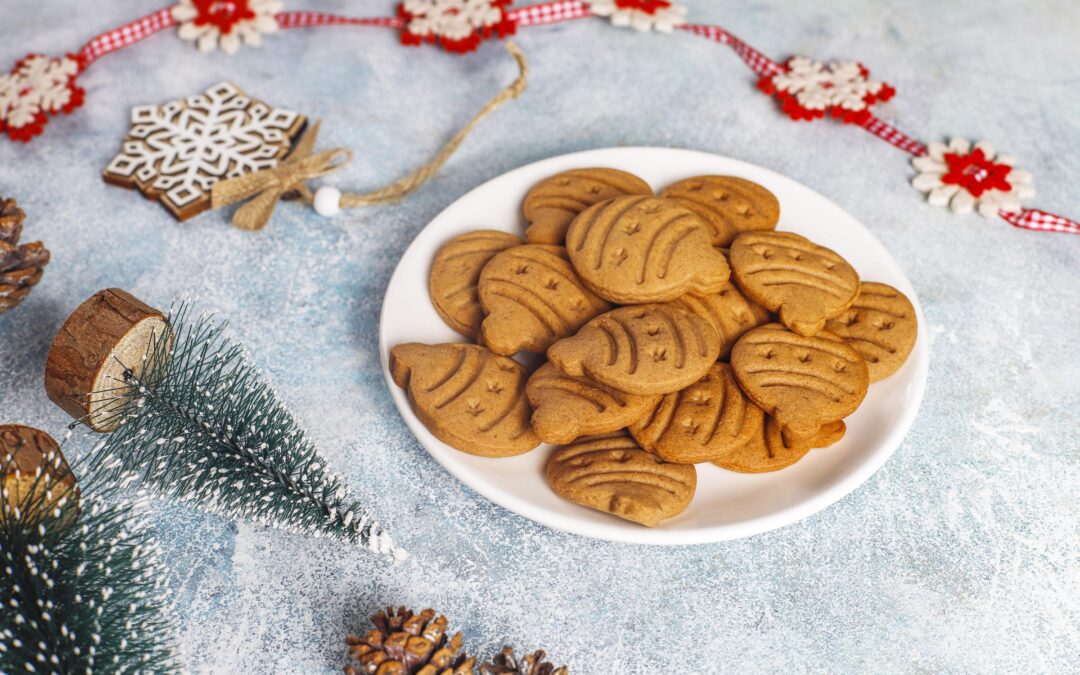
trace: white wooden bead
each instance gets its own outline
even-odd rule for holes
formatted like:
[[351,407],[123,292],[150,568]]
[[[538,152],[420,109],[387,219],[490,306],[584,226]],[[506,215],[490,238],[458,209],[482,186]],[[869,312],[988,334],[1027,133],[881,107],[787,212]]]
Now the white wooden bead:
[[314,198],[314,209],[320,215],[326,217],[332,217],[337,215],[341,211],[340,202],[342,194],[337,188],[326,186],[321,186],[316,192]]

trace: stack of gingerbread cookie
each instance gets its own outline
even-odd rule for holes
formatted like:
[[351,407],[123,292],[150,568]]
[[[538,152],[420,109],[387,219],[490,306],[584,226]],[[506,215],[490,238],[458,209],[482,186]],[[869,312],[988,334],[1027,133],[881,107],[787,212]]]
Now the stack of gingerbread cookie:
[[[775,231],[780,204],[764,186],[733,176],[701,176],[679,181],[657,194],[640,178],[613,168],[569,170],[541,181],[524,197],[525,237],[489,230],[466,233],[446,243],[437,253],[430,274],[430,297],[440,317],[474,344],[402,344],[391,350],[393,379],[407,391],[419,419],[442,441],[466,453],[502,458],[528,452],[544,442],[556,445],[547,463],[547,480],[555,492],[571,501],[650,526],[685,510],[696,490],[696,464],[707,463],[738,472],[773,472],[841,439],[845,432],[843,419],[857,409],[871,383],[889,376],[901,366],[914,345],[917,327],[913,306],[899,291],[883,284],[865,282],[841,256],[796,234]],[[510,357],[522,351],[545,355],[548,360],[531,371]]]

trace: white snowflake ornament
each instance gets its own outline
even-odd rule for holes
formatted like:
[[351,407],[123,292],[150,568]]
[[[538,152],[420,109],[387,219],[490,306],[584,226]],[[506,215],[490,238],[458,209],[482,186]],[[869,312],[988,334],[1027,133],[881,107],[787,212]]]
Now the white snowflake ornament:
[[403,45],[416,46],[425,42],[438,44],[450,52],[463,53],[475,50],[483,40],[496,36],[502,38],[515,33],[516,25],[508,16],[506,10],[512,0],[404,0],[398,7],[398,15],[406,22],[400,37]]
[[194,41],[200,51],[209,52],[219,47],[227,54],[234,54],[241,45],[260,46],[262,34],[277,31],[279,27],[275,16],[285,8],[281,0],[180,0],[179,4],[172,7],[172,16],[180,25],[179,38]]
[[11,72],[0,76],[0,131],[6,132],[11,139],[26,142],[43,131],[49,115],[66,114],[83,104],[84,91],[74,83],[81,70],[79,61],[73,57],[51,58],[38,54],[32,54],[17,62]]
[[608,17],[613,25],[621,27],[630,27],[642,32],[653,30],[669,34],[676,27],[684,24],[687,11],[686,7],[667,0],[585,0],[591,12],[599,16]]
[[949,206],[954,213],[969,213],[977,209],[982,216],[990,217],[999,213],[1015,213],[1021,211],[1021,200],[1035,197],[1032,173],[1013,167],[1015,160],[1012,156],[998,154],[990,143],[982,140],[974,144],[965,139],[953,138],[947,145],[939,142],[929,143],[926,155],[913,158],[912,164],[919,173],[911,182],[914,187],[927,195],[929,203],[936,206]]
[[797,56],[789,59],[778,73],[760,78],[758,85],[765,93],[775,96],[781,103],[783,111],[794,120],[811,120],[824,117],[827,112],[847,123],[861,123],[870,117],[870,108],[874,103],[888,101],[895,93],[895,89],[885,83],[869,79],[869,71],[857,62],[831,62],[827,64],[802,56]]

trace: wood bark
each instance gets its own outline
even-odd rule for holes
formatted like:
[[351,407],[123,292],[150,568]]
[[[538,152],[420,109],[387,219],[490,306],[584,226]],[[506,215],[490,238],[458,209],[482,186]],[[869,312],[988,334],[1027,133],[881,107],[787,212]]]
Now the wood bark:
[[[75,487],[75,480],[58,444],[49,434],[28,426],[9,424],[0,426],[0,466],[7,502],[13,508],[20,508],[29,492],[35,489],[48,489],[58,497],[69,489]],[[57,479],[64,488],[60,491],[56,490]],[[45,477],[38,478],[39,469]]]

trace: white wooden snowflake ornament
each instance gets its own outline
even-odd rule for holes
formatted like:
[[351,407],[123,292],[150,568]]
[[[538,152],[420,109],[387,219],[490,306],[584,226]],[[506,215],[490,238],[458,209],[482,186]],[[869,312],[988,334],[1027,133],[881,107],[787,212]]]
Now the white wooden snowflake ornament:
[[796,56],[789,59],[778,73],[763,77],[758,84],[759,88],[780,100],[784,112],[794,120],[809,120],[822,118],[829,113],[847,123],[861,123],[870,116],[870,108],[875,103],[889,100],[895,93],[894,89],[886,83],[869,79],[869,70],[859,63],[851,61],[834,61],[827,64],[804,56]]
[[1008,155],[998,154],[990,143],[982,140],[974,144],[965,139],[953,138],[947,145],[939,142],[929,143],[926,155],[913,158],[912,164],[919,173],[912,181],[914,187],[927,195],[929,203],[936,206],[949,206],[953,212],[962,214],[978,210],[981,215],[991,217],[1001,212],[1014,213],[1021,211],[1021,200],[1035,197],[1032,173],[1013,167],[1015,159]]
[[84,91],[75,85],[75,80],[80,71],[79,61],[71,57],[51,58],[35,53],[16,63],[11,73],[0,75],[0,131],[6,132],[12,140],[27,141],[42,132],[49,115],[67,114],[83,103]]
[[669,34],[676,27],[684,24],[687,11],[686,7],[667,0],[585,0],[591,12],[599,16],[608,17],[613,25],[621,27],[630,27],[640,31],[653,30]]
[[172,7],[173,18],[180,24],[179,35],[182,39],[194,41],[200,51],[209,52],[219,47],[227,54],[234,54],[242,44],[260,46],[262,34],[276,31],[279,27],[275,15],[284,10],[284,3],[278,0],[180,0],[179,4]]
[[161,105],[140,106],[133,109],[131,115],[132,126],[119,152],[103,172],[106,182],[123,187],[136,188],[150,198],[159,200],[178,220],[186,220],[210,207],[210,189],[219,181],[274,167],[290,150],[294,140],[306,125],[306,118],[296,112],[274,108],[247,95],[230,83],[220,83],[201,94]]
[[448,51],[462,53],[475,50],[482,41],[493,36],[504,37],[515,33],[515,23],[507,17],[506,9],[512,0],[405,0],[399,5],[398,14],[406,23],[401,35],[402,44],[415,46],[425,42],[438,44]]

